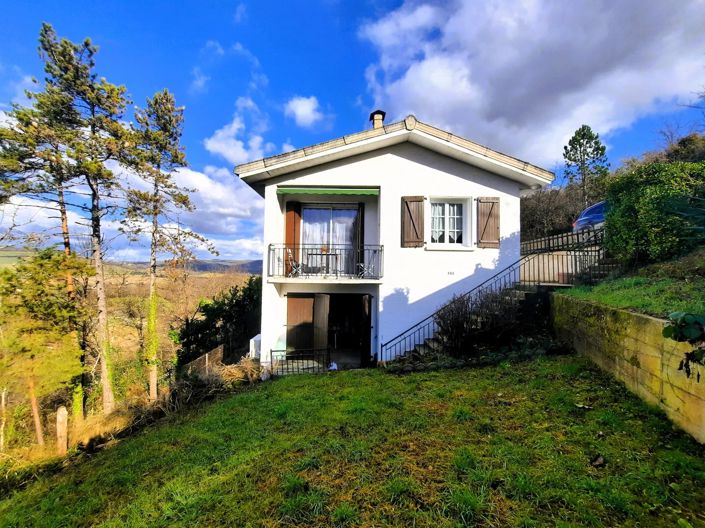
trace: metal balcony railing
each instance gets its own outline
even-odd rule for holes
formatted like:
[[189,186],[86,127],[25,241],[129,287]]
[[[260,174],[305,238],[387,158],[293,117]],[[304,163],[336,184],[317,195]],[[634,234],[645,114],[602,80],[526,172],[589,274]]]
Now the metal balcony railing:
[[361,247],[350,245],[318,245],[308,244],[302,245],[270,244],[268,250],[268,257],[267,276],[278,278],[312,278],[317,277],[359,279],[380,279],[383,275],[383,246],[377,245],[365,245]]

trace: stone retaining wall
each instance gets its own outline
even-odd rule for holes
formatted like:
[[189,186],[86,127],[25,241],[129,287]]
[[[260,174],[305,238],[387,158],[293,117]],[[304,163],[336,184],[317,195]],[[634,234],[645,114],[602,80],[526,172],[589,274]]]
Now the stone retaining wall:
[[672,421],[701,442],[705,444],[705,368],[700,383],[694,374],[690,379],[677,368],[685,352],[692,348],[687,344],[675,342],[662,336],[662,330],[667,321],[557,294],[551,294],[551,317],[557,338],[577,351],[593,360],[598,366],[626,384],[627,388],[647,402],[661,407]]

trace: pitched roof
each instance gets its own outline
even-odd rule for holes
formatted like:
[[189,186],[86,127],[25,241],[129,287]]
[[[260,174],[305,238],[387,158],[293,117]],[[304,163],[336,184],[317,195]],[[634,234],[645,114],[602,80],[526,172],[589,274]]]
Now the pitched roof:
[[528,186],[543,185],[549,184],[556,177],[552,172],[422,122],[417,120],[413,115],[409,115],[404,120],[377,128],[370,129],[282,154],[235,166],[235,172],[244,181],[255,188],[265,185],[265,180],[332,161],[375,150],[408,141],[464,162],[506,177]]

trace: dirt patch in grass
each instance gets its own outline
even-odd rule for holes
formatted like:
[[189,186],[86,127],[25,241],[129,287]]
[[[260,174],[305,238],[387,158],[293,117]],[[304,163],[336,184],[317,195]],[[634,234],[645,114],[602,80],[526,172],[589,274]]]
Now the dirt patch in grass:
[[705,526],[701,505],[705,480],[705,449],[672,427],[666,419],[579,357],[565,356],[486,368],[389,375],[378,369],[280,379],[159,424],[89,460],[52,477],[43,478],[13,496],[0,499],[0,526],[202,526],[221,525],[263,527],[286,526],[452,527],[459,526],[675,526],[681,518],[696,526]]

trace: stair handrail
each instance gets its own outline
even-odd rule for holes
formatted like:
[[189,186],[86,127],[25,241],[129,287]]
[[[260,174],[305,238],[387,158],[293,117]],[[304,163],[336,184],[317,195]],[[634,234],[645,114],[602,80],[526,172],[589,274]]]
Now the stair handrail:
[[[467,292],[454,299],[464,299],[471,295],[476,294],[481,290],[486,289],[490,282],[495,283],[511,273],[515,273],[518,266],[519,274],[519,279],[518,283],[521,283],[521,265],[526,263],[540,255],[546,254],[545,252],[537,251],[522,256],[516,261],[501,270]],[[400,341],[410,335],[417,331],[425,325],[429,324],[442,309],[448,305],[448,301],[442,305],[434,312],[387,341],[380,346],[380,359],[385,362],[385,351],[393,342]],[[573,250],[588,246],[594,245],[603,241],[604,228],[593,230],[590,229],[586,239],[580,240],[561,250]]]

